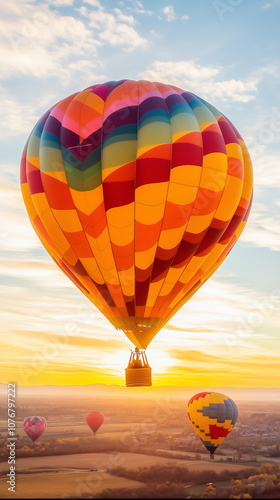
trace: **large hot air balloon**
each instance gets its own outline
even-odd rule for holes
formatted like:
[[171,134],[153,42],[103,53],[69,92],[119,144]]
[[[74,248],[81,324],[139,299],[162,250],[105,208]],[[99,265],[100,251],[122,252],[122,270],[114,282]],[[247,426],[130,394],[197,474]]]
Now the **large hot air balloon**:
[[89,413],[86,417],[86,421],[89,426],[94,433],[94,435],[95,435],[97,431],[103,423],[104,421],[104,415],[101,413],[97,411],[96,411]]
[[188,416],[195,431],[202,441],[204,445],[210,454],[210,458],[214,459],[214,452],[232,430],[236,422],[238,415],[237,407],[233,400],[227,396],[216,392],[202,392],[192,397],[188,404]]
[[45,431],[47,424],[45,418],[38,416],[31,416],[26,418],[23,422],[23,429],[33,442],[35,442],[41,434]]
[[130,361],[126,375],[128,385],[151,385],[151,369],[144,358],[145,350],[155,335],[194,294],[222,263],[241,234],[249,214],[252,197],[252,169],[249,154],[241,136],[229,120],[213,106],[197,96],[172,85],[143,81],[120,80],[91,86],[60,101],[44,114],[33,129],[24,149],[21,165],[21,184],[23,197],[32,224],[43,245],[61,269],[118,330],[122,330],[138,349],[131,354],[143,363],[141,368]]

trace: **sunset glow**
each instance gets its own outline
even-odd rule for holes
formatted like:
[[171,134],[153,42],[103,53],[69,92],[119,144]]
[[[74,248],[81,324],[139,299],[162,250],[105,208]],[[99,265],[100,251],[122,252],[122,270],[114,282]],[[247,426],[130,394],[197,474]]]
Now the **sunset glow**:
[[[115,329],[59,269],[42,246],[31,225],[23,202],[19,184],[19,167],[22,150],[31,130],[40,116],[55,103],[66,96],[92,84],[119,79],[148,79],[177,85],[199,95],[217,107],[234,123],[246,142],[252,159],[254,175],[254,201],[248,222],[238,242],[219,269],[177,313],[157,335],[146,350],[155,386],[231,387],[280,388],[280,284],[279,122],[279,53],[265,37],[258,49],[258,57],[253,57],[248,47],[258,44],[258,29],[275,31],[275,40],[279,40],[279,32],[274,20],[280,7],[277,1],[264,8],[264,1],[242,2],[221,20],[212,2],[206,3],[202,19],[197,1],[188,6],[179,1],[172,10],[153,0],[140,9],[139,2],[125,0],[122,4],[123,14],[109,2],[87,1],[49,2],[45,5],[35,0],[13,1],[1,6],[0,59],[4,68],[0,90],[3,117],[0,140],[2,148],[0,182],[1,193],[0,318],[1,384],[13,381],[22,386],[107,384],[124,386],[124,373],[133,345],[122,332]],[[31,19],[32,35],[26,36],[22,27],[22,19]],[[114,39],[107,36],[110,25],[115,31]],[[248,27],[247,18],[255,28],[254,34]],[[237,45],[234,58],[231,52],[232,43]],[[43,25],[40,16],[32,18],[33,12],[42,13]],[[211,35],[213,31],[218,35],[214,44]],[[11,34],[10,39],[5,35],[7,28]]]

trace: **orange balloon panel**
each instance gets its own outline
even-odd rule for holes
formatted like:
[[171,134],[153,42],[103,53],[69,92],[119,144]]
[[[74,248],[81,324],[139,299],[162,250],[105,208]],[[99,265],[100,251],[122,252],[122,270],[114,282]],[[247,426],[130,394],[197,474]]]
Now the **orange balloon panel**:
[[62,270],[81,290],[117,329],[121,329],[136,346],[145,348],[159,330],[217,269],[240,236],[249,214],[252,197],[252,170],[249,155],[242,138],[230,121],[215,108],[199,97],[174,86],[151,82],[122,80],[92,86],[61,101],[55,105],[40,119],[30,135],[23,153],[21,167],[21,187],[26,207],[34,228],[44,246]]

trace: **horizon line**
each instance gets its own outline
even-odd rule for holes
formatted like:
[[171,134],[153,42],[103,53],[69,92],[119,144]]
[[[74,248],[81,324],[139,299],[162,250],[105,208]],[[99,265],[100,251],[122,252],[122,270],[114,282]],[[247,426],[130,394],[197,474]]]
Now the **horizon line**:
[[[151,389],[176,389],[201,388],[209,389],[214,388],[224,389],[245,390],[260,390],[258,389],[267,390],[279,390],[280,387],[245,387],[223,386],[212,386],[190,385],[191,386],[183,385],[153,385],[148,388]],[[10,384],[15,383],[16,387],[29,388],[56,387],[60,388],[73,387],[90,387],[94,386],[111,387],[128,388],[123,384],[108,384],[104,383],[78,384],[47,384],[29,385],[25,385],[17,384],[16,381],[11,381],[8,383],[0,382],[0,386],[7,386]],[[139,387],[136,389],[143,389],[144,385],[143,387]]]

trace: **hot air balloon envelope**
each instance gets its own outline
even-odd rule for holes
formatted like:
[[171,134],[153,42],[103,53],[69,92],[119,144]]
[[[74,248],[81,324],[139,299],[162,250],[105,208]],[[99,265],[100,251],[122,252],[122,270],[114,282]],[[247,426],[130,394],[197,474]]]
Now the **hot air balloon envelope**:
[[236,422],[238,415],[237,407],[233,400],[227,396],[219,393],[211,392],[202,392],[192,397],[188,404],[188,416],[195,431],[202,441],[207,450],[213,455],[216,449],[224,440],[232,430]]
[[102,413],[98,412],[90,412],[86,417],[86,421],[89,426],[94,433],[94,435],[103,423],[104,421],[104,416]]
[[45,431],[47,424],[45,418],[38,416],[31,416],[26,418],[23,422],[23,429],[33,442],[35,442],[41,434]]
[[252,198],[252,169],[249,154],[242,138],[230,121],[213,106],[194,94],[171,85],[145,81],[120,80],[93,85],[58,102],[38,121],[30,135],[23,153],[21,165],[21,184],[24,201],[33,226],[42,243],[59,267],[116,328],[123,331],[136,347],[145,350],[155,335],[219,267],[241,234],[249,214]]

